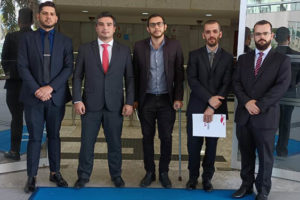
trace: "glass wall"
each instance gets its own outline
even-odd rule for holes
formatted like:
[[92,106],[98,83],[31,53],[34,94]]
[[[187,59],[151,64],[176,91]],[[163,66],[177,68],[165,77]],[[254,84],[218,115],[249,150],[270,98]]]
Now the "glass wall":
[[[272,45],[273,49],[281,53],[288,55],[291,59],[292,80],[289,89],[280,101],[280,119],[279,128],[276,134],[274,153],[275,159],[273,175],[276,176],[300,181],[300,45],[299,41],[300,35],[300,1],[268,0],[248,0],[240,5],[246,7],[244,16],[242,12],[240,20],[244,20],[246,24],[240,23],[239,31],[245,32],[245,26],[249,28],[253,33],[253,27],[256,22],[264,19],[270,21],[273,26],[273,31],[275,35]],[[240,156],[238,152],[237,141],[235,137],[233,137],[232,167],[236,168],[240,168]],[[256,48],[255,47],[252,33],[251,35],[251,42],[249,46],[252,49]],[[244,47],[244,34],[243,37],[239,37],[239,46],[241,42]],[[243,53],[242,50],[239,55]]]

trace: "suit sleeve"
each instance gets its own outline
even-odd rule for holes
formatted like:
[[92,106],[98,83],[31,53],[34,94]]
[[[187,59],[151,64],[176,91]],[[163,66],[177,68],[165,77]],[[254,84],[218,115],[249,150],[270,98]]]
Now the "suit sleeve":
[[202,85],[198,79],[198,69],[199,67],[195,57],[196,57],[194,53],[190,51],[189,55],[189,59],[188,63],[187,72],[188,82],[191,89],[194,95],[195,95],[204,102],[209,102],[207,101],[211,98],[212,94],[204,87]]
[[27,38],[24,33],[24,35],[21,38],[19,43],[18,58],[18,70],[20,77],[22,80],[24,85],[26,85],[26,88],[29,89],[28,93],[34,94],[40,87],[40,86],[35,79],[32,74],[31,71],[29,64],[29,58],[28,53],[30,44],[29,43],[27,40]]
[[271,88],[267,91],[263,97],[257,100],[256,104],[260,109],[262,113],[266,112],[267,109],[271,106],[277,103],[287,90],[290,84],[291,80],[291,65],[289,57],[286,57],[281,64],[279,69],[277,78],[275,82]]
[[125,74],[125,78],[126,96],[126,100],[125,104],[129,105],[133,105],[135,96],[134,95],[134,88],[135,90],[134,81],[134,72],[133,68],[132,61],[131,53],[129,48],[126,49],[128,49],[126,53],[126,63]]
[[233,77],[233,82],[232,82],[234,94],[235,94],[238,100],[239,104],[244,106],[247,102],[251,100],[251,99],[246,93],[243,87],[241,79],[241,72],[243,71],[242,66],[242,61],[241,57],[239,57],[236,68],[235,69]]
[[138,54],[137,56],[138,52],[136,43],[135,45],[133,55],[133,64],[134,72],[135,88],[135,94],[134,101],[139,101],[139,91],[140,75],[138,63],[138,58],[137,60]]
[[174,95],[174,100],[178,100],[181,101],[183,100],[184,90],[183,86],[184,78],[184,69],[183,65],[184,61],[182,49],[179,43],[179,41],[176,50],[175,70],[175,74],[174,87],[175,88]]
[[63,67],[61,71],[49,84],[54,90],[54,92],[61,88],[62,87],[64,87],[67,81],[72,73],[73,69],[73,50],[72,43],[71,39],[67,39],[64,46],[64,54]]
[[233,58],[232,56],[229,63],[228,61],[228,65],[227,65],[225,73],[222,80],[222,85],[218,92],[217,91],[217,95],[224,97],[227,97],[228,91],[230,86],[232,82],[232,76],[233,62]]
[[9,62],[9,52],[10,34],[8,33],[5,38],[5,40],[3,46],[1,57],[1,64],[6,75],[8,75],[10,71]]
[[84,64],[85,66],[84,58],[84,54],[83,47],[81,46],[78,51],[77,59],[76,60],[75,69],[73,73],[72,83],[72,87],[73,103],[77,101],[82,101],[81,91],[82,83],[84,76]]

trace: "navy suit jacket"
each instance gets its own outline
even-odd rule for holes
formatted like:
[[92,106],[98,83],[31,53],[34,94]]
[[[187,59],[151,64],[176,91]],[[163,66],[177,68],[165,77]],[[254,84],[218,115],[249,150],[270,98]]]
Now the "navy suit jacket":
[[[35,91],[46,84],[43,83],[43,54],[42,43],[39,30],[31,32],[24,33],[21,39],[19,44],[18,59],[18,68],[19,74],[23,82],[20,96],[20,100],[26,105],[33,105],[41,101],[34,95]],[[52,100],[54,104],[60,106],[71,100],[71,97],[68,85],[68,79],[72,72],[73,68],[73,54],[72,43],[71,39],[67,37],[56,31],[55,32],[53,44],[53,49],[51,57],[50,82],[49,84],[53,89],[52,96]]]
[[221,48],[218,49],[215,55],[212,68],[210,65],[208,54],[206,46],[201,48],[190,52],[188,66],[187,70],[188,82],[191,89],[191,92],[187,110],[187,114],[198,113],[204,113],[208,105],[208,100],[213,96],[219,95],[225,97],[225,100],[222,101],[222,105],[215,111],[215,114],[227,114],[227,103],[226,99],[231,82],[233,61],[233,56],[231,55]]
[[[255,128],[278,128],[280,112],[279,109],[279,100],[285,93],[290,85],[291,77],[291,65],[289,57],[270,49],[270,51],[263,62],[257,76],[255,77],[254,73],[255,51],[242,55],[239,57],[236,70],[234,74],[233,85],[234,92],[238,100],[238,104],[235,115],[235,122],[240,125],[245,125],[250,122]],[[244,105],[251,99],[257,100],[256,104],[260,110],[260,114],[256,115],[250,115]]]
[[[126,46],[114,41],[112,49],[112,54],[107,73],[105,75],[100,58],[100,53],[98,41],[96,40],[80,46],[73,76],[73,102],[82,101],[85,105],[87,111],[99,111],[105,107],[110,111],[121,111],[124,104],[123,79],[125,79],[126,95],[126,104],[133,105],[134,97],[134,78],[131,54],[130,49]],[[83,80],[84,82],[84,88],[82,96],[81,94],[81,89]]]

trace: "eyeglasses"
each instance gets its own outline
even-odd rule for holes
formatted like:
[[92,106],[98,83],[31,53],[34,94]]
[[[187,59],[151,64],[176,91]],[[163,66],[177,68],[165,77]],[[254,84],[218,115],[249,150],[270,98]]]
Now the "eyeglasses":
[[264,36],[266,36],[272,33],[270,32],[265,32],[259,33],[261,32],[255,32],[254,35],[256,37],[261,37],[263,35]]
[[149,25],[151,28],[155,28],[157,24],[158,27],[162,27],[164,24],[164,22],[158,22],[156,23],[149,23]]

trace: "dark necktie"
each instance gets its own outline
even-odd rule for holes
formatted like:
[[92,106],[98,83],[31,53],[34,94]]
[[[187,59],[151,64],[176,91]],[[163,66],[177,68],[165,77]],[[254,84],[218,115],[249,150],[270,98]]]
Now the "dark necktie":
[[257,75],[262,63],[262,58],[264,54],[265,53],[261,52],[260,51],[259,56],[256,63],[255,70],[255,76],[257,76]]
[[43,58],[44,58],[43,68],[44,66],[43,71],[43,78],[45,83],[48,84],[50,81],[50,64],[51,60],[50,45],[49,36],[49,32],[45,32],[44,39],[44,54]]
[[110,44],[101,44],[102,48],[103,46],[102,60],[102,64],[104,73],[106,74],[107,70],[108,70],[109,62],[109,56],[107,48],[109,45]]
[[209,55],[210,68],[211,66],[212,68],[213,62],[213,61],[215,54],[214,52],[210,52]]

